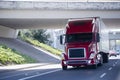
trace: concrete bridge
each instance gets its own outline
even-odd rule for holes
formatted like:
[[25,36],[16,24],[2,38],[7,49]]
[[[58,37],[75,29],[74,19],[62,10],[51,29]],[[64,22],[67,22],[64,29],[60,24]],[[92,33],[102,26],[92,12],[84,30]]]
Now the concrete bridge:
[[[70,0],[69,2],[66,0],[65,2],[64,0],[56,1],[54,0],[50,1],[44,0],[46,1],[28,1],[4,0],[5,1],[0,1],[0,35],[1,37],[5,37],[16,38],[17,32],[18,29],[37,28],[64,28],[65,24],[66,24],[68,19],[73,18],[93,17],[99,16],[100,17],[101,17],[108,28],[109,29],[119,29],[120,27],[120,3],[118,0],[112,1],[114,0],[109,0],[98,2],[95,0],[94,1],[90,0],[84,0],[86,1],[78,0]],[[108,1],[110,2],[107,2]]]

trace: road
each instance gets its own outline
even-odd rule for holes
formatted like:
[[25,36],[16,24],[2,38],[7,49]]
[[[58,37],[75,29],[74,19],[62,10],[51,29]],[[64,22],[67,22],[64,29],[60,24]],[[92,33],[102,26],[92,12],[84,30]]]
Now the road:
[[51,55],[49,52],[45,51],[40,48],[38,48],[34,46],[22,41],[18,39],[6,38],[1,38],[0,36],[0,44],[4,44],[11,48],[16,50],[21,53],[29,56],[36,60],[38,61],[36,62],[43,63],[59,63],[59,60]]
[[102,66],[97,68],[98,69],[85,68],[87,67],[75,68],[69,67],[68,70],[63,71],[61,68],[60,64],[53,64],[41,66],[39,66],[31,68],[24,69],[13,71],[11,71],[0,73],[0,80],[120,80],[120,56],[116,57],[111,57],[111,58],[109,62],[110,63],[106,63]]

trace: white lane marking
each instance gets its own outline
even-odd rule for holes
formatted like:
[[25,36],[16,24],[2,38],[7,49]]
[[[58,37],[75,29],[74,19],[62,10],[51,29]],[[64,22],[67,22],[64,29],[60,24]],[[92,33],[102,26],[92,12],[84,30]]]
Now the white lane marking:
[[59,69],[55,70],[43,73],[31,76],[19,79],[17,80],[25,80],[36,77],[48,74],[56,72],[61,70],[62,69]]
[[107,70],[112,70],[112,67],[111,67]]
[[[41,71],[48,69],[52,69],[59,68],[57,69],[61,68],[60,65],[61,64],[53,64],[49,65],[41,66],[35,67],[27,68],[19,70],[16,71],[28,71],[30,72],[24,73],[26,72],[14,74],[7,76],[0,77],[0,80],[3,79],[5,79],[18,76],[23,75],[27,76],[32,73],[35,73],[37,69],[38,70],[42,70]],[[32,69],[34,71],[31,71]],[[30,70],[30,71],[29,71],[29,70]]]
[[103,73],[100,77],[101,78],[103,78],[106,74],[107,73]]

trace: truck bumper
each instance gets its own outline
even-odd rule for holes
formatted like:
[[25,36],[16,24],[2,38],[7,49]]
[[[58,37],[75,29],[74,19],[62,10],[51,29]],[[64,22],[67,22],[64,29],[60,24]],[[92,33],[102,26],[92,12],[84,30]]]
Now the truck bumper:
[[62,60],[62,65],[67,66],[79,66],[83,65],[87,66],[88,65],[93,65],[98,63],[94,60],[92,59],[89,60]]

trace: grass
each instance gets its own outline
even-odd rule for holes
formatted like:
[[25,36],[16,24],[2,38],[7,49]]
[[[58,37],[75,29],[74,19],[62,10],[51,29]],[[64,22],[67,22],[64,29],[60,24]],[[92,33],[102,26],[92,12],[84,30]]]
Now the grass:
[[14,49],[11,49],[4,45],[0,45],[0,63],[4,65],[15,64],[20,64],[29,63],[33,63],[37,61],[28,56],[22,54],[18,52]]
[[31,44],[39,47],[51,53],[56,55],[61,56],[62,51],[59,50],[48,45],[41,43],[37,40],[34,40],[29,38],[25,38],[25,41]]

